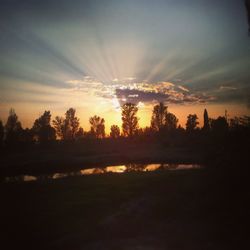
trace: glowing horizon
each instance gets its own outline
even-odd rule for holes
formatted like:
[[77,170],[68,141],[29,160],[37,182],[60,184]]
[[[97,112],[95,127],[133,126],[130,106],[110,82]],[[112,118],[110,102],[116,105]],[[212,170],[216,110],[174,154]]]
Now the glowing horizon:
[[[185,128],[186,119],[189,114],[197,114],[199,123],[198,127],[202,127],[203,123],[203,114],[205,107],[208,111],[209,117],[214,119],[220,116],[224,116],[226,110],[229,119],[238,116],[249,115],[247,107],[240,105],[230,104],[226,105],[222,104],[201,104],[197,105],[168,105],[168,111],[175,114],[179,120],[178,124]],[[106,112],[101,111],[97,112],[90,110],[82,108],[76,108],[76,114],[80,121],[80,126],[83,127],[84,131],[89,131],[90,129],[89,118],[92,116],[97,115],[105,119],[105,131],[107,135],[109,134],[111,125],[117,125],[121,128],[122,123],[120,110],[117,110],[117,108],[110,106],[111,109]],[[58,111],[52,108],[47,108],[41,109],[40,105],[37,107],[33,107],[33,109],[27,109],[23,103],[22,104],[23,106],[18,105],[18,108],[12,107],[14,108],[23,127],[24,128],[31,128],[35,120],[46,110],[50,110],[52,115],[52,120],[57,116],[64,116],[66,110],[70,108],[71,106],[63,110],[59,109]],[[138,112],[139,124],[140,128],[144,128],[150,126],[152,112],[154,104],[149,104],[139,108]],[[6,106],[4,119],[2,119],[5,124],[9,111],[9,107]],[[22,112],[23,109],[29,111]]]

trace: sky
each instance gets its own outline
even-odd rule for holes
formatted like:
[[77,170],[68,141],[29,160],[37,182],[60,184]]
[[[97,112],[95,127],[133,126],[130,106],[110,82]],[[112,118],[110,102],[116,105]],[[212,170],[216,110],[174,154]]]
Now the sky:
[[184,126],[187,115],[195,113],[199,116],[201,125],[204,107],[212,118],[223,114],[227,110],[230,118],[236,115],[250,115],[250,37],[248,33],[247,13],[243,0],[153,0],[42,0],[0,0],[0,117],[5,123],[10,107],[14,108],[24,127],[31,127],[35,119],[46,110],[50,110],[53,116],[62,115],[71,107],[75,108],[85,130],[89,129],[89,116],[98,115],[105,118],[107,130],[112,124],[121,125],[121,105],[126,102],[132,102],[138,105],[140,122],[141,127],[149,125],[153,105],[162,100],[168,107],[169,111],[175,113],[179,120],[180,124]]

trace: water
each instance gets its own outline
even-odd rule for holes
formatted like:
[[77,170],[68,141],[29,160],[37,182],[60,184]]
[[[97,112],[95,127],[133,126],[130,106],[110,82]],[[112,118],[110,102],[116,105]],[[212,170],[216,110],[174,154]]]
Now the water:
[[15,182],[20,181],[27,182],[52,179],[59,179],[68,177],[73,176],[81,176],[92,175],[112,173],[116,173],[137,172],[158,171],[163,170],[167,170],[172,171],[190,169],[197,169],[201,168],[201,165],[195,164],[170,164],[164,163],[166,164],[133,164],[119,165],[102,167],[82,169],[74,172],[55,173],[44,175],[24,175],[5,177],[4,182]]

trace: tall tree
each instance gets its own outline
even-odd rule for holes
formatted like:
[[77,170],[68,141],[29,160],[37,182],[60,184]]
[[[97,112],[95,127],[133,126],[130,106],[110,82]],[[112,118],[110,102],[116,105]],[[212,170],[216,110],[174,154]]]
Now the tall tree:
[[112,125],[110,131],[111,129],[110,133],[110,137],[113,138],[118,138],[120,135],[120,130],[119,126],[115,125]]
[[0,119],[0,147],[2,145],[4,136],[4,127],[2,122]]
[[152,115],[151,120],[151,126],[153,130],[158,131],[162,128],[163,128],[165,124],[165,120],[167,113],[167,111],[168,107],[163,104],[165,103],[160,102],[160,103],[154,106]]
[[208,131],[210,130],[210,127],[208,113],[206,109],[205,108],[203,116],[204,118],[204,124],[202,129],[207,132]]
[[137,115],[138,109],[136,105],[131,103],[125,103],[122,107],[122,125],[123,133],[124,135],[129,137],[134,135],[139,126],[138,124],[138,120]]
[[56,135],[60,138],[64,140],[74,140],[79,129],[80,121],[79,123],[79,118],[76,117],[76,110],[72,108],[71,108],[67,110],[65,114],[65,118],[63,117],[56,116],[54,120],[52,122],[54,127],[56,131]]
[[30,143],[34,141],[33,140],[34,134],[32,129],[26,128],[27,129],[23,129],[22,132],[22,141],[26,143]]
[[100,117],[95,115],[96,116],[90,117],[89,121],[91,126],[91,134],[96,138],[104,138],[105,136],[105,121],[104,119]]
[[65,120],[63,117],[56,116],[54,120],[53,119],[52,123],[56,131],[57,138],[58,136],[59,138],[64,140],[65,138],[66,140],[66,135]]
[[75,139],[77,131],[78,131],[80,123],[79,124],[79,120],[76,116],[76,110],[72,108],[70,108],[70,109],[66,111],[65,116],[65,125],[67,133],[67,138],[72,140]]
[[165,125],[168,130],[173,130],[177,129],[177,125],[178,121],[177,117],[172,113],[168,112],[170,113],[167,113],[165,119],[166,125]]
[[53,140],[55,140],[56,131],[55,130],[51,125],[50,123],[51,119],[51,116],[50,111],[45,111],[39,118],[35,120],[34,124],[32,129],[35,136],[37,136],[38,140],[41,142],[45,142]]
[[21,131],[22,133],[22,128],[21,124],[18,120],[18,116],[16,115],[15,110],[11,108],[9,112],[9,115],[7,121],[5,125],[6,137],[6,143],[9,144],[15,143],[19,141],[20,141]]
[[196,120],[198,120],[198,118],[196,114],[189,114],[187,118],[186,126],[186,130],[189,132],[195,131],[194,130],[198,127],[196,126],[200,123]]
[[84,131],[82,127],[80,127],[77,132],[75,136],[77,138],[83,138],[84,134]]
[[212,119],[211,122],[211,130],[216,134],[220,135],[224,135],[228,130],[229,126],[227,121],[225,117],[222,117],[220,116],[216,119]]
[[245,127],[250,128],[250,116],[247,116],[245,115],[239,118],[241,126]]

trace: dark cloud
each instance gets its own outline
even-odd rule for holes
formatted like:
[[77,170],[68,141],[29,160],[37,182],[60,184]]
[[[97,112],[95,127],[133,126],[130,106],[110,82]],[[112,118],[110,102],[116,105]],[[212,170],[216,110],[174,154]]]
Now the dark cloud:
[[[210,101],[211,97],[206,96],[202,94],[198,95],[199,94],[194,94],[187,92],[182,93],[184,91],[175,87],[168,93],[152,92],[134,89],[116,89],[116,95],[120,104],[122,105],[127,102],[129,102],[137,104],[140,102],[147,103],[159,102],[163,102],[173,104],[197,103],[203,103],[209,101]],[[172,90],[175,89],[177,90]]]
[[133,90],[127,89],[116,89],[116,95],[121,105],[122,104],[128,102],[134,103],[137,104],[140,102],[145,102],[162,101],[160,102],[166,101],[169,97],[170,96],[162,93],[147,92],[134,89]]
[[212,93],[215,98],[214,98],[213,102],[220,103],[231,103],[244,104],[248,107],[249,107],[250,101],[250,87],[246,86],[246,87],[235,88],[226,86],[222,86],[219,90]]

